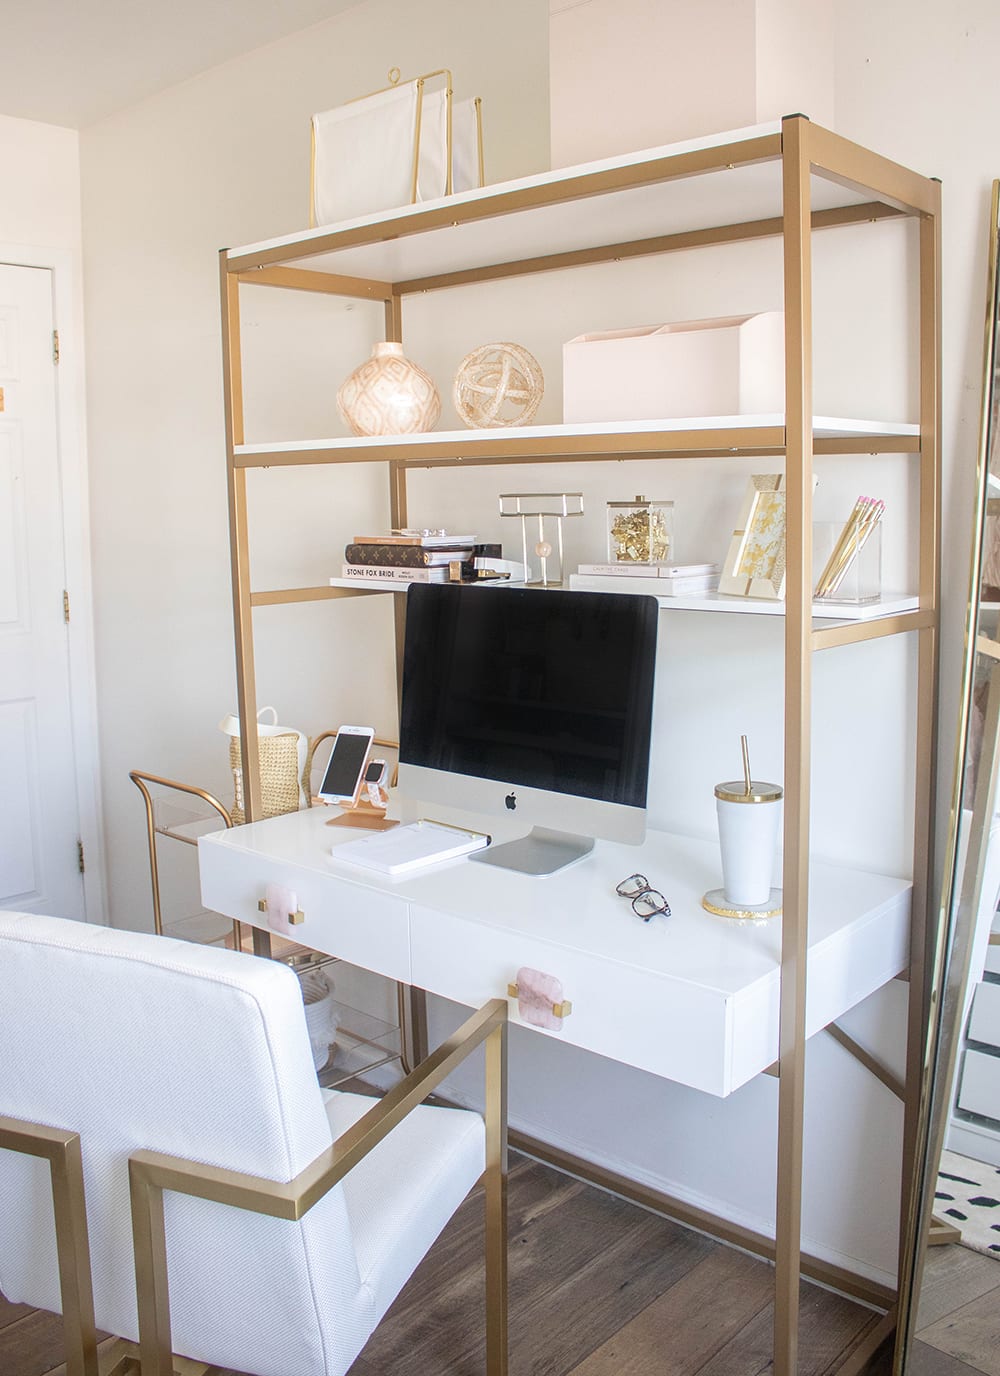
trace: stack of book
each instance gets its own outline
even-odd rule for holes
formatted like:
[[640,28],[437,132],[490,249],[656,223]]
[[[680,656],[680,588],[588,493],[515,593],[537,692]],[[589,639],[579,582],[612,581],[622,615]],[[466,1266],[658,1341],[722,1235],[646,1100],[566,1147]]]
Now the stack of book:
[[359,535],[346,546],[342,577],[359,581],[430,582],[449,582],[449,566],[454,561],[466,562],[472,559],[477,550],[475,537],[470,535],[444,535],[399,534],[371,536]]
[[705,563],[680,565],[624,563],[584,564],[579,565],[579,575],[587,578],[589,586],[603,579],[610,591],[617,586],[620,591],[635,590],[662,596],[692,596],[717,590],[719,582],[719,564]]

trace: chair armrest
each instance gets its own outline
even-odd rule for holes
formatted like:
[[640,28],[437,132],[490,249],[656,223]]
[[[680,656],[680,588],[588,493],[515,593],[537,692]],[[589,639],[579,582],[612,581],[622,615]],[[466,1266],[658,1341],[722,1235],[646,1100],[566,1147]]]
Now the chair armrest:
[[[216,1201],[261,1214],[295,1220],[302,1217],[418,1105],[428,1097],[457,1065],[490,1036],[496,1036],[502,1064],[506,1044],[507,1004],[502,998],[488,1002],[342,1135],[289,1182],[282,1182],[194,1162],[185,1158],[143,1150],[133,1153],[129,1161],[134,1216],[137,1191],[168,1190]],[[504,1075],[501,1068],[494,1096],[503,1095]],[[505,1118],[505,1103],[496,1110]]]

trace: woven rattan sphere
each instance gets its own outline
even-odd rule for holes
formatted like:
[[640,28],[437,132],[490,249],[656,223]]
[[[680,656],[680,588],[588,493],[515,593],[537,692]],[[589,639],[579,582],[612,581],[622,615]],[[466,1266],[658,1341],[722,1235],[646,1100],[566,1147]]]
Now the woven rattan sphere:
[[454,382],[453,397],[456,410],[465,423],[473,429],[525,424],[535,415],[543,394],[545,377],[537,360],[522,346],[508,342],[486,344],[471,351],[460,363]]

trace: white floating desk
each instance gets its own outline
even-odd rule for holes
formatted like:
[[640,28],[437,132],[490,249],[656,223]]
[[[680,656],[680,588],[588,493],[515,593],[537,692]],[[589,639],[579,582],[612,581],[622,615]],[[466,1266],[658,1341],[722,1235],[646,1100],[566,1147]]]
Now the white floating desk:
[[[200,837],[198,848],[204,906],[246,923],[267,928],[257,904],[269,882],[293,889],[304,919],[294,938],[309,947],[472,1007],[504,995],[522,965],[559,977],[573,1009],[559,1032],[539,1032],[714,1095],[725,1096],[773,1064],[778,1048],[780,918],[748,925],[709,915],[700,905],[702,893],[720,884],[718,844],[651,832],[641,848],[598,842],[591,856],[554,876],[538,879],[457,859],[393,881],[337,861],[332,849],[360,833],[326,825],[332,809],[316,808]],[[811,870],[807,1036],[824,1027],[898,974],[907,965],[911,884],[907,881],[815,862]],[[614,891],[617,882],[639,870],[666,896],[674,915],[643,923]],[[518,1021],[516,1000],[510,1000],[511,1020]]]

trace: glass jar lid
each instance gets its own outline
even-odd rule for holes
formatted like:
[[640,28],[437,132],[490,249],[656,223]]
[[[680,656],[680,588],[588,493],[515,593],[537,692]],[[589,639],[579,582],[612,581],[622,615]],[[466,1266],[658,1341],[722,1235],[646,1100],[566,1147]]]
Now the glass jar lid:
[[610,501],[605,504],[610,508],[620,508],[651,507],[664,508],[673,507],[673,500],[658,500],[650,499],[642,495],[637,495],[632,501]]

